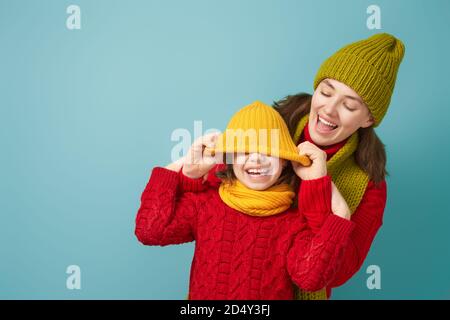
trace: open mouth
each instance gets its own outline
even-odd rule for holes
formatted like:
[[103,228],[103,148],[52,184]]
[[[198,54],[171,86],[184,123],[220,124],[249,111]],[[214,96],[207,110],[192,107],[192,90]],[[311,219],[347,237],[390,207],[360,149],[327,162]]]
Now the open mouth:
[[259,176],[266,176],[270,174],[270,170],[268,169],[264,169],[258,168],[260,169],[255,168],[251,168],[244,171],[249,175],[254,177]]
[[322,133],[328,133],[334,131],[338,126],[338,125],[328,121],[319,116],[317,116],[317,121],[316,126],[317,124],[317,130]]

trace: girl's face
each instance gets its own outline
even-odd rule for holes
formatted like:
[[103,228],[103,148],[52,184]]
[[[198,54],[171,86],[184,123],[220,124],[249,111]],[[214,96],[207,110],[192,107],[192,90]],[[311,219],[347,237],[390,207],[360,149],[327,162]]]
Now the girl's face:
[[287,162],[286,160],[274,157],[264,155],[259,153],[244,154],[236,154],[233,164],[233,171],[238,180],[247,187],[254,190],[264,190],[272,186],[279,178]]
[[313,94],[308,128],[312,139],[317,145],[324,146],[328,146],[343,141],[359,129],[368,127],[373,124],[373,119],[367,107],[359,95],[352,89],[343,83],[333,79],[329,78],[321,81]]

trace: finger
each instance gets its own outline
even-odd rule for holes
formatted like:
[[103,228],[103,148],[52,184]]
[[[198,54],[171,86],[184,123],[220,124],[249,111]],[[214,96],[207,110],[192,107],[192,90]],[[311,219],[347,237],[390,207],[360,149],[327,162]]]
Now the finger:
[[314,159],[318,158],[324,154],[325,154],[325,152],[316,146],[312,144],[306,144],[308,145],[299,146],[299,154],[301,155],[305,155],[311,158],[311,159],[315,158]]
[[203,141],[203,145],[207,146],[208,147],[214,147],[217,141],[218,137],[220,133],[218,132],[215,132],[205,135]]
[[186,159],[186,162],[189,164],[199,163],[201,160],[203,152],[203,146],[201,143],[201,141],[196,141],[191,147],[188,152]]
[[203,156],[206,157],[214,157],[215,155],[215,151],[214,147],[208,147],[208,146],[204,148],[203,152]]
[[315,151],[316,150],[307,145],[300,147],[298,149],[299,154],[302,155],[308,155],[308,156],[312,155]]
[[308,167],[312,165],[313,161],[312,161],[311,157],[307,156],[302,156],[301,154],[301,159],[299,159],[299,163],[304,167]]
[[307,143],[309,144],[302,144],[298,146],[298,149],[303,150],[308,150],[308,152],[322,152],[322,149],[321,149],[315,145],[311,143]]
[[309,143],[302,143],[297,146],[297,149],[300,150],[310,150],[310,151],[314,150],[314,146],[308,142]]
[[203,160],[202,158],[202,163],[208,165],[212,165],[216,164],[216,158],[214,156],[208,155],[204,155]]
[[315,145],[308,141],[305,141],[299,144],[298,145],[297,147],[302,147],[311,146],[315,146]]
[[211,134],[205,134],[207,135],[203,135],[194,140],[192,146],[199,147],[197,146],[202,146],[208,141],[209,141]]

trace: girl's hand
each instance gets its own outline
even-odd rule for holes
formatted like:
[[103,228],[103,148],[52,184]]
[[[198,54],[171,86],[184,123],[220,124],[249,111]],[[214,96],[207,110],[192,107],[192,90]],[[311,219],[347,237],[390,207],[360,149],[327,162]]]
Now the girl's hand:
[[205,135],[199,138],[194,142],[189,150],[187,155],[184,160],[182,171],[184,175],[190,178],[195,179],[202,177],[206,174],[215,166],[216,162],[214,156],[207,152],[205,152],[205,148],[214,149],[219,133],[215,132],[210,134]]
[[338,189],[335,185],[333,181],[332,183],[332,211],[334,214],[339,216],[348,220],[350,220],[351,214],[350,210],[345,200]]
[[327,156],[325,152],[313,144],[307,141],[305,141],[297,146],[299,154],[308,156],[312,163],[310,167],[305,167],[296,162],[292,161],[293,168],[298,177],[303,180],[310,180],[317,179],[323,177],[327,175],[327,168],[326,164]]

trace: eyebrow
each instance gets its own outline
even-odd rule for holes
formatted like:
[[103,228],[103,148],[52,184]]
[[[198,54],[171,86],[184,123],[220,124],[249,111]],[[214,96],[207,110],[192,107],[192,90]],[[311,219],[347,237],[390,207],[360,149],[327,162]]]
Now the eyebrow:
[[[347,95],[345,95],[345,97],[355,100],[359,102],[363,105],[364,105],[364,102],[360,99],[356,97]],[[335,90],[335,88],[328,80],[324,80],[323,82],[334,90]]]

